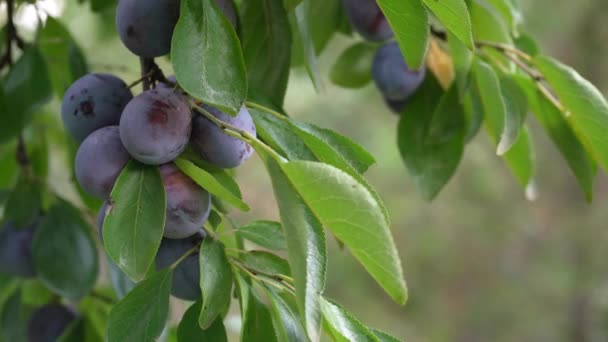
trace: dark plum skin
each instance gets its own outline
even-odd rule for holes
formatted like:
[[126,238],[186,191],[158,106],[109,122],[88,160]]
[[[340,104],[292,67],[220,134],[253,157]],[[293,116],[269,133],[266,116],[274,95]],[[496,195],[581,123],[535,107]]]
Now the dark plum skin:
[[125,147],[133,158],[145,164],[160,165],[174,160],[186,147],[190,137],[192,125],[192,112],[182,96],[169,89],[158,88],[146,91],[135,97],[126,107],[123,112],[120,123],[120,136]]
[[28,322],[27,330],[28,342],[49,342],[56,341],[64,332],[67,327],[76,319],[76,315],[69,309],[59,304],[49,304],[34,311]]
[[405,110],[406,106],[409,101],[409,99],[403,100],[394,100],[386,99],[385,97],[385,102],[392,112],[397,113],[395,114],[400,114]]
[[117,7],[116,18],[116,25],[118,33],[123,43],[131,52],[141,57],[153,58],[165,55],[169,53],[171,48],[171,41],[174,29],[179,17],[180,7],[180,0],[120,0]]
[[376,85],[387,100],[399,103],[407,100],[415,93],[423,81],[426,73],[425,67],[419,70],[413,70],[408,67],[397,43],[393,42],[385,45],[378,49],[373,62],[372,72]]
[[[171,294],[176,297],[184,300],[195,301],[201,298],[199,256],[197,251],[187,257],[178,265],[174,271]],[[201,242],[205,234],[201,232],[187,238],[178,240],[172,239],[163,239],[155,259],[156,268],[159,270],[168,267],[178,260],[183,254]]]
[[386,18],[375,0],[343,0],[345,12],[353,28],[366,39],[370,41],[383,41],[393,37],[393,32]]
[[223,13],[230,22],[235,29],[237,28],[238,22],[238,18],[236,8],[234,3],[233,0],[215,0],[215,3],[218,7]]
[[182,239],[191,236],[200,230],[209,217],[211,206],[211,197],[209,193],[184,174],[173,164],[165,164],[160,167],[160,171],[163,181],[166,197],[166,220],[164,230],[164,237],[172,239]]
[[[193,150],[197,153],[205,160],[212,164],[221,168],[234,168],[240,165],[248,159],[253,153],[253,148],[248,144],[236,138],[226,134],[215,124],[201,114],[195,114],[193,121],[191,144]],[[217,118],[238,128],[246,131],[256,136],[256,129],[253,120],[248,110],[243,106],[237,116],[233,117],[226,114],[215,108],[209,106],[203,105],[203,107]]]
[[37,223],[25,228],[19,229],[9,221],[0,230],[0,273],[12,276],[27,278],[34,277],[36,272],[34,267],[32,253],[32,245],[35,231],[37,227]]
[[132,93],[121,79],[112,75],[106,74],[91,73],[84,76],[72,84],[66,92],[63,99],[61,112],[62,120],[67,131],[79,142],[83,141],[89,134],[98,129],[107,126],[118,125],[122,111],[127,104],[133,97]]
[[102,199],[107,198],[110,194],[117,179],[123,169],[130,159],[130,155],[122,144],[120,137],[118,126],[109,126],[97,130],[88,136],[78,149],[75,162],[75,171],[76,177],[79,183],[84,190],[91,195]]

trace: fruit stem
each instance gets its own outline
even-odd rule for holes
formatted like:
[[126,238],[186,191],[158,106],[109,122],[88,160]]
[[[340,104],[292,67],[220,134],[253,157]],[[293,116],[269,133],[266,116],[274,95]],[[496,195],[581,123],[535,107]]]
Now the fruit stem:
[[141,73],[141,80],[143,81],[142,86],[144,91],[148,90],[152,87],[153,83],[153,82],[148,75],[149,74],[154,72],[153,63],[154,65],[154,60],[155,59],[151,58],[140,57]]
[[259,282],[263,282],[268,284],[281,290],[286,290],[293,295],[295,294],[295,288],[290,284],[283,282],[280,278],[279,280],[272,278],[274,277],[268,278],[266,276],[260,277],[257,273],[256,275],[257,271],[250,270],[242,264],[237,260],[233,258],[230,258],[231,263],[235,266],[241,270],[251,278]]
[[260,110],[273,115],[274,116],[283,121],[288,121],[288,117],[282,114],[277,111],[265,106],[264,105],[249,101],[246,101],[245,104],[246,106]]
[[187,251],[177,260],[169,267],[173,270],[184,260],[192,254],[196,252],[200,247],[200,243],[197,244],[197,245],[191,248]]

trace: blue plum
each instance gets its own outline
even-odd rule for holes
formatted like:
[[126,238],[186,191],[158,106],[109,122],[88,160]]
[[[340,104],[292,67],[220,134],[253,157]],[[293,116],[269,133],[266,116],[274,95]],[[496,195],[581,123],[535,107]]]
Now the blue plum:
[[122,111],[127,104],[133,97],[132,93],[121,79],[112,75],[106,74],[91,73],[84,76],[71,85],[66,92],[62,102],[61,115],[65,127],[72,136],[79,142],[83,141],[89,134],[98,129],[107,126],[118,125]]
[[160,165],[174,160],[186,147],[190,137],[192,125],[192,112],[182,96],[168,89],[159,88],[146,91],[135,97],[126,107],[123,112],[120,123],[120,134],[123,144],[132,157],[143,163],[153,165]]
[[375,0],[343,0],[343,3],[346,14],[353,28],[366,39],[372,41],[383,41],[393,37],[393,32],[386,18]]
[[133,53],[141,57],[153,58],[168,54],[171,48],[171,40],[175,26],[179,17],[180,7],[180,0],[120,0],[118,4],[116,15],[116,27],[123,44]]
[[410,98],[417,90],[423,81],[426,74],[426,67],[419,70],[413,70],[408,67],[396,41],[385,45],[378,49],[373,62],[372,72],[376,85],[388,101],[396,101],[396,103],[400,103]]
[[209,217],[211,206],[211,198],[210,194],[182,172],[173,164],[165,164],[160,167],[160,172],[162,177],[166,195],[166,218],[164,230],[164,237],[172,239],[182,239],[191,236],[200,230]]
[[405,109],[409,101],[408,99],[404,100],[392,100],[384,98],[387,105],[394,113],[398,114],[402,113]]
[[34,277],[36,272],[35,271],[32,254],[32,245],[35,231],[39,223],[35,223],[26,228],[20,229],[10,222],[7,222],[0,230],[0,273],[12,276],[27,278]]
[[[240,165],[248,159],[253,153],[253,148],[248,144],[236,138],[226,134],[214,123],[202,115],[195,115],[193,122],[191,145],[194,151],[198,153],[204,160],[221,168],[234,168]],[[240,129],[248,132],[255,136],[256,130],[253,120],[248,110],[243,106],[237,116],[233,117],[228,115],[213,107],[203,105],[204,108],[217,118]]]
[[115,182],[123,169],[130,159],[130,155],[122,144],[118,126],[109,126],[97,130],[88,136],[78,149],[75,162],[75,171],[76,177],[79,183],[84,190],[91,195],[100,198],[107,198],[110,194],[113,188]]
[[64,306],[59,304],[49,304],[34,311],[28,322],[27,331],[28,342],[48,342],[57,341],[59,337],[63,334],[66,328],[76,319],[76,315],[71,310]]
[[[175,297],[186,300],[195,301],[201,298],[199,256],[197,251],[184,259],[176,268],[174,272],[171,293]],[[205,235],[202,231],[185,239],[176,240],[174,239],[163,239],[155,259],[156,268],[159,270],[168,267],[178,260],[182,255],[192,248],[200,244]]]

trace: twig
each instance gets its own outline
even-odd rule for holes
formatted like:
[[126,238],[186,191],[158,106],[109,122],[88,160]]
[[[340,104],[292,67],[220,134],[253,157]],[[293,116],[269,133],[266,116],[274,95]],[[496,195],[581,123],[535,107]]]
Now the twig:
[[132,83],[127,86],[128,89],[130,89],[147,80],[153,75],[155,71],[154,70],[150,70],[147,74],[144,75],[140,78],[132,82]]
[[148,75],[149,73],[153,72],[153,67],[151,66],[155,63],[154,62],[153,58],[148,58],[140,57],[141,74],[143,83],[142,84],[143,89],[144,91],[148,90],[152,87],[153,83],[153,82]]
[[175,269],[181,262],[189,256],[197,251],[200,247],[200,243],[198,243],[193,247],[191,248],[187,251],[177,260],[170,266],[171,269]]

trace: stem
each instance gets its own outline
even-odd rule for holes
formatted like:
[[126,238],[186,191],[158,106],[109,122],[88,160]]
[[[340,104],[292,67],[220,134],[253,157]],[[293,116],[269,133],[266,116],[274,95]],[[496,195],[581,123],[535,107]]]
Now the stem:
[[143,75],[142,76],[142,77],[134,81],[126,87],[129,89],[131,89],[141,83],[147,80],[153,75],[155,71],[154,70],[150,70],[147,74]]
[[7,14],[6,37],[6,60],[10,67],[13,63],[12,58],[12,44],[13,40],[16,35],[16,27],[15,29],[13,14],[14,16],[14,0],[6,0],[7,8]]
[[245,105],[252,108],[258,109],[273,115],[281,120],[286,121],[288,120],[288,117],[270,108],[260,104],[253,102],[249,101],[245,101]]
[[22,169],[26,171],[29,170],[30,162],[29,158],[28,157],[24,139],[22,134],[20,134],[18,138],[18,142],[16,150],[16,159],[18,163],[18,164]]
[[175,269],[179,264],[189,256],[194,253],[200,248],[200,244],[197,244],[197,245],[193,247],[187,251],[176,261],[170,266],[171,269]]
[[504,53],[512,53],[525,60],[529,62],[532,61],[532,57],[523,51],[515,47],[502,43],[498,43],[486,41],[476,41],[475,44],[478,48],[489,47],[500,51]]
[[251,278],[259,282],[263,282],[268,284],[280,290],[286,290],[292,294],[295,294],[295,288],[292,286],[281,281],[277,281],[272,279],[269,279],[264,277],[260,277],[246,268],[237,261],[232,259],[234,265],[241,270]]
[[140,57],[141,73],[143,83],[142,86],[144,91],[148,90],[152,87],[153,83],[153,82],[147,75],[153,72],[153,68],[154,60],[153,58],[148,58]]
[[216,124],[219,128],[223,130],[225,134],[229,135],[245,142],[250,145],[254,147],[260,148],[264,150],[279,163],[288,161],[280,155],[270,147],[249,132],[240,129],[234,126],[219,119],[212,114],[204,108],[193,101],[191,101],[190,106],[211,121]]

